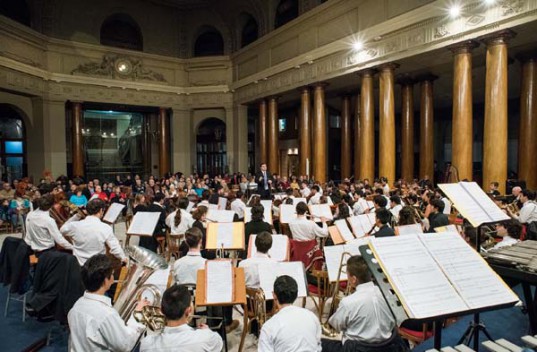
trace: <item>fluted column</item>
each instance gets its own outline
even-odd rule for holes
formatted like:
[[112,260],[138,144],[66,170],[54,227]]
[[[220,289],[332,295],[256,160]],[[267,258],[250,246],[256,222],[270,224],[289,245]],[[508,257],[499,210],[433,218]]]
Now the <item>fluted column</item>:
[[279,174],[279,158],[278,151],[279,153],[278,136],[278,110],[277,101],[278,97],[270,97],[268,104],[268,168],[271,173]]
[[521,82],[520,105],[520,127],[519,131],[518,166],[518,173],[519,179],[525,180],[528,188],[533,189],[537,188],[537,91],[537,57],[533,56],[528,58],[521,58],[522,63]]
[[313,126],[313,157],[314,161],[313,166],[313,173],[312,173],[316,180],[322,183],[326,182],[327,172],[327,131],[325,109],[325,94],[324,90],[327,84],[325,83],[318,83],[314,85],[314,103]]
[[84,145],[82,131],[83,124],[82,119],[82,104],[79,102],[73,102],[72,105],[72,170],[73,176],[84,176],[85,172],[84,163]]
[[268,128],[267,107],[267,103],[265,99],[262,99],[259,103],[259,124],[258,128],[259,134],[258,138],[259,142],[260,151],[259,155],[260,159],[260,163],[268,163]]
[[452,165],[454,166],[460,180],[467,179],[472,181],[473,175],[473,112],[472,89],[472,49],[478,46],[478,43],[474,41],[468,41],[454,46],[450,48],[454,54],[454,71],[453,94],[452,137]]
[[[437,78],[433,76],[426,76],[420,83],[421,96],[420,103],[420,149],[419,176],[421,180],[427,175],[432,181],[434,177],[434,109],[433,102],[434,98],[433,91],[433,81]],[[436,183],[438,180],[434,180]]]
[[159,111],[158,123],[159,131],[159,167],[160,177],[170,172],[170,138],[168,124],[167,108],[160,108]]
[[394,97],[394,71],[399,65],[391,63],[383,65],[379,68],[380,72],[379,83],[379,176],[387,178],[389,183],[393,185],[395,181],[395,159],[396,155],[395,124]]
[[[299,141],[300,145],[299,152],[299,172],[301,176],[311,173],[312,158],[311,157],[311,111],[310,92],[310,88],[306,86],[300,89],[301,95],[301,104],[299,126]],[[309,169],[307,168],[309,163]]]
[[351,139],[352,130],[351,125],[350,97],[347,95],[342,97],[341,124],[341,180],[344,180],[346,178],[350,178],[351,174],[351,162],[352,158]]
[[507,174],[507,144],[508,112],[508,52],[507,41],[515,35],[510,31],[502,31],[485,37],[483,41],[487,44],[486,63],[485,111],[484,123],[483,152],[483,185],[486,189],[491,182],[499,182],[499,193],[505,193],[505,186]]
[[413,81],[409,79],[405,79],[401,84],[402,103],[401,120],[401,177],[410,183],[414,178],[414,120],[413,87]]
[[373,86],[374,72],[373,70],[367,70],[361,73],[361,95],[360,133],[360,169],[359,178],[363,180],[367,178],[371,181],[374,179],[375,163],[375,147],[374,94]]
[[357,94],[355,100],[354,123],[354,176],[357,180],[360,176],[360,154],[361,126],[360,119],[361,99],[359,94]]

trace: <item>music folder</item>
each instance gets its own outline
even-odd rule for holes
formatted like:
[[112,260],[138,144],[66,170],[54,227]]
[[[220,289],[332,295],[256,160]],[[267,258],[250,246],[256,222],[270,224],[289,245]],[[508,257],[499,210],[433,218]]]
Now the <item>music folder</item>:
[[245,228],[243,222],[234,222],[230,223],[208,223],[206,237],[206,249],[217,249],[240,250],[244,249],[245,243]]
[[160,217],[161,212],[137,212],[133,217],[132,221],[126,233],[130,235],[147,236],[152,236]]
[[234,299],[234,286],[233,263],[231,260],[224,259],[220,260],[215,260],[207,261],[205,265],[205,289],[206,303],[211,304],[231,303]]
[[[277,261],[289,261],[289,237],[285,235],[272,235],[272,246],[268,253],[271,258]],[[247,257],[249,258],[253,256],[257,253],[257,249],[255,244],[256,234],[250,235],[248,248],[248,252]]]
[[296,210],[296,206],[291,204],[281,204],[280,207],[280,213],[279,220],[280,218],[280,223],[285,224],[286,224],[297,218]]
[[320,218],[323,217],[329,220],[333,220],[333,215],[329,204],[317,204],[315,205],[309,205],[309,209],[310,213],[313,217],[314,222],[315,221],[320,221]]
[[124,204],[118,203],[111,203],[103,217],[103,222],[105,222],[109,224],[114,224],[117,220],[118,217],[125,206]]
[[258,264],[260,287],[263,291],[265,295],[265,299],[269,300],[273,299],[273,288],[275,280],[280,276],[287,275],[293,278],[297,282],[298,288],[298,293],[297,297],[300,298],[307,297],[308,293],[307,288],[307,281],[303,262],[298,261],[293,262],[263,263]]

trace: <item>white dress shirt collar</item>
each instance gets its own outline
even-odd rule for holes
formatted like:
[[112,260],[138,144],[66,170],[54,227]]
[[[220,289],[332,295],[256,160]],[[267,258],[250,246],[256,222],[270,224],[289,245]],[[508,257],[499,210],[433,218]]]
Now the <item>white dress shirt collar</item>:
[[110,307],[112,306],[110,298],[104,295],[101,295],[88,292],[90,291],[85,291],[84,296],[84,298],[91,300],[100,302]]

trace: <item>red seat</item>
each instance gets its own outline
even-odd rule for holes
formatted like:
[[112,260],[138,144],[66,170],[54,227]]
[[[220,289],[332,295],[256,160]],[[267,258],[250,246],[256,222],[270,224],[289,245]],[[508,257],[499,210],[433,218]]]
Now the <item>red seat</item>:
[[422,331],[417,331],[404,328],[399,328],[400,333],[405,333],[403,334],[409,335],[417,339],[419,339],[423,341],[433,336],[433,332],[431,331],[426,331],[425,333]]

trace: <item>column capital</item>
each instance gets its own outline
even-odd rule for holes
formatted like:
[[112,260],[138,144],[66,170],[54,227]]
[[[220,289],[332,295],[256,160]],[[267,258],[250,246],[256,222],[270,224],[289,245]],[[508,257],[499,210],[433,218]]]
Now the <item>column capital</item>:
[[358,72],[358,75],[362,77],[371,77],[375,75],[378,71],[376,69],[372,68],[369,68]]
[[516,32],[513,31],[509,29],[505,29],[507,30],[504,30],[485,35],[479,39],[488,46],[493,46],[502,44],[506,44],[508,43],[510,39],[514,38],[516,36]]
[[401,66],[397,63],[386,63],[379,66],[378,65],[378,70],[382,72],[387,71],[394,71]]
[[469,40],[465,41],[448,46],[447,49],[451,51],[454,55],[459,54],[467,53],[471,53],[473,49],[477,48],[480,45],[478,41],[472,40]]
[[310,93],[311,89],[312,88],[308,85],[303,86],[299,87],[296,90],[300,92],[301,94],[306,93]]

